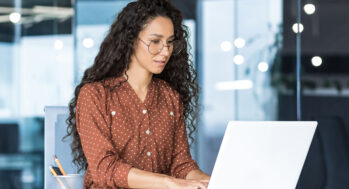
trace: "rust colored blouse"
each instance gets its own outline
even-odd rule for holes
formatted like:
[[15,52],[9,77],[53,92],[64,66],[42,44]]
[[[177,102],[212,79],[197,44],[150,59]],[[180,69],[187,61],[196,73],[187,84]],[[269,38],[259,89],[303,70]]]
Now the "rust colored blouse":
[[[81,139],[82,148],[87,159],[88,165],[85,175],[84,184],[84,188],[113,188],[117,189],[128,188],[128,173],[131,167],[132,167],[156,173],[166,174],[178,178],[185,178],[190,171],[198,168],[198,166],[191,156],[189,148],[187,135],[183,113],[183,106],[178,92],[169,86],[169,84],[161,79],[153,78],[151,82],[147,93],[143,103],[124,76],[116,78],[111,78],[107,79],[103,82],[97,82],[86,84],[83,86],[79,94],[76,109],[76,121],[77,129]],[[112,90],[107,90],[114,86],[119,86]]]

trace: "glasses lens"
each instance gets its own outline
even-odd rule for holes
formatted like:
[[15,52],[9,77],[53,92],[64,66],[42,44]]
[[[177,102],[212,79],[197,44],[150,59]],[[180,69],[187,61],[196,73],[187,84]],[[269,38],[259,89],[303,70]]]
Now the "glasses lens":
[[156,54],[157,54],[162,50],[163,46],[163,45],[162,41],[158,40],[160,41],[151,41],[149,47],[149,51],[150,53],[155,55]]
[[[173,55],[177,55],[184,49],[184,45],[178,40],[176,40],[168,44],[169,51],[173,51],[172,52]],[[149,52],[154,55],[160,53],[164,46],[162,41],[151,41],[149,45]]]

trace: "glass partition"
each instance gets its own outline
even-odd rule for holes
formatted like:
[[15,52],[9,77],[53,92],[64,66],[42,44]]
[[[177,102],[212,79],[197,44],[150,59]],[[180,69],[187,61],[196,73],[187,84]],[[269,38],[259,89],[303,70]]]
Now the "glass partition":
[[0,2],[0,131],[1,135],[0,140],[0,186],[4,189],[15,189],[19,188],[32,189],[43,188],[44,178],[44,159],[44,105],[66,106],[72,95],[74,74],[74,44],[72,32],[72,22],[74,15],[74,9],[70,0],[35,1],[31,0],[5,0]]
[[200,81],[202,89],[202,115],[200,125],[198,154],[199,163],[205,172],[211,173],[227,123],[231,120],[318,120],[318,127],[299,179],[297,188],[315,188],[340,187],[348,186],[349,160],[349,121],[346,115],[349,105],[348,91],[349,87],[348,47],[347,24],[344,24],[349,16],[345,10],[348,5],[347,1],[340,1],[332,2],[320,0],[315,1],[247,0],[203,0],[198,2],[198,61]]
[[212,171],[215,160],[225,128],[230,120],[277,120],[277,94],[271,83],[271,69],[278,58],[282,43],[282,0],[262,1],[251,0],[243,1],[212,1],[208,0],[199,2],[199,14],[198,19],[200,30],[199,29],[200,63],[201,68],[202,102],[203,105],[200,138],[200,165],[208,172]]
[[75,58],[76,69],[75,78],[75,83],[79,82],[83,75],[83,71],[88,67],[92,65],[95,57],[99,51],[99,47],[102,42],[112,23],[121,9],[131,1],[126,0],[116,1],[95,1],[77,0],[76,3],[76,10],[75,41],[76,39]]

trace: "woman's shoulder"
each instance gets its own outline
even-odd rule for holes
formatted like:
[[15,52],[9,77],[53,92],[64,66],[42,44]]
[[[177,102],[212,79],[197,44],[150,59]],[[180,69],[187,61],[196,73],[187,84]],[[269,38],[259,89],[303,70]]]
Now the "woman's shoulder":
[[103,86],[102,82],[98,81],[94,81],[96,82],[87,83],[83,85],[80,91],[80,93],[85,93],[89,92],[90,93],[94,93],[98,92],[99,93],[103,91]]
[[84,84],[80,90],[78,97],[78,101],[84,101],[93,99],[97,98],[98,99],[102,98],[105,94],[104,88],[100,82],[91,82],[93,83],[88,83]]
[[96,81],[89,83],[84,84],[80,91],[80,93],[89,93],[101,96],[102,94],[102,97],[105,93],[106,88],[113,88],[116,86],[117,86],[123,81],[124,77],[120,76],[121,77],[112,77],[106,78],[102,80]]

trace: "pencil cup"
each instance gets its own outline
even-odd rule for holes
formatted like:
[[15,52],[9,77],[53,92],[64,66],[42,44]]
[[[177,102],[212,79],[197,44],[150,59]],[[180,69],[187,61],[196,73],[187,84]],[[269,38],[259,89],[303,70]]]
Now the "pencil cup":
[[53,176],[55,179],[54,185],[53,189],[83,189],[83,186],[84,176],[79,174],[68,174],[64,176],[63,175]]

